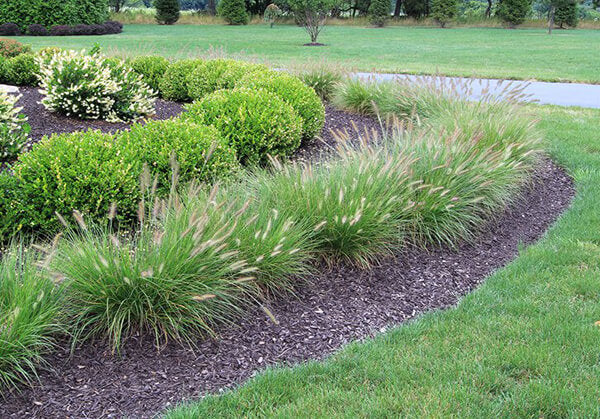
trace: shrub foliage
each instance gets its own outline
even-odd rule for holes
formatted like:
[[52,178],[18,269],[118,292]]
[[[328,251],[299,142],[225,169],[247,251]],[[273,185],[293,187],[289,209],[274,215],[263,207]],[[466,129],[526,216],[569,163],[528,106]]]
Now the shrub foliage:
[[217,10],[219,15],[230,25],[247,25],[249,18],[248,14],[246,10],[246,4],[244,0],[221,0],[218,4]]
[[24,147],[27,141],[27,135],[29,131],[29,126],[24,122],[28,119],[19,112],[23,109],[15,105],[21,96],[10,95],[0,91],[0,162],[5,162],[14,159],[21,151]]

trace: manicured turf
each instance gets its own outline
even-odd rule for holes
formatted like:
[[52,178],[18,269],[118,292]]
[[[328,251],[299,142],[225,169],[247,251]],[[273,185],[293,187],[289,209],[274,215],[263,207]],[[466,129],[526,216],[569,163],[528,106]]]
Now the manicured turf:
[[127,25],[120,35],[68,37],[26,37],[16,38],[35,47],[54,46],[69,48],[90,48],[97,42],[109,52],[121,51],[130,54],[141,54],[153,51],[169,57],[180,57],[202,53],[211,47],[235,54],[254,56],[276,65],[284,65],[292,61],[318,60],[324,58],[344,63],[350,68],[367,71],[420,73],[500,78],[534,79],[554,81],[564,80],[600,83],[600,30],[581,30],[555,31],[551,37],[542,29],[451,28],[445,29],[426,27],[391,27],[380,29],[345,26],[328,26],[319,39],[327,47],[303,47],[308,38],[302,28],[289,25],[278,26],[272,29],[265,25],[235,26],[213,25],[178,25],[169,27],[154,25]]
[[552,156],[567,168],[577,181],[577,196],[572,207],[540,243],[524,250],[517,260],[490,278],[480,289],[463,299],[457,308],[428,315],[366,343],[352,344],[325,362],[316,362],[295,368],[268,371],[239,389],[219,397],[208,397],[197,405],[171,412],[169,419],[200,417],[387,417],[399,415],[413,417],[598,417],[600,392],[600,328],[594,324],[600,319],[598,302],[600,298],[600,188],[600,149],[597,133],[600,128],[600,111],[536,107]]

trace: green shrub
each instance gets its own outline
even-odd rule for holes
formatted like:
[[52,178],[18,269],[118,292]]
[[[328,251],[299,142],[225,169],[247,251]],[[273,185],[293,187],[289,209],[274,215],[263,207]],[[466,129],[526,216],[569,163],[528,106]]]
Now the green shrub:
[[0,91],[0,162],[5,162],[14,159],[23,149],[28,139],[27,135],[29,131],[29,126],[24,122],[28,119],[23,115],[18,113],[23,109],[15,106],[21,96],[10,95]]
[[147,164],[152,174],[158,176],[159,186],[159,192],[168,193],[171,182],[172,165],[174,158],[177,163],[180,182],[186,183],[194,179],[200,181],[213,181],[230,175],[238,171],[239,165],[234,150],[226,144],[215,128],[176,120],[152,121],[144,125],[134,124],[129,132],[124,132],[117,140],[127,152],[132,154],[129,159]]
[[32,51],[30,45],[25,45],[17,41],[10,39],[0,39],[0,57],[12,58],[21,54],[31,53]]
[[143,81],[155,91],[158,93],[160,89],[159,85],[162,78],[166,72],[170,64],[168,60],[160,56],[140,56],[131,60],[129,64],[134,71],[142,75]]
[[18,187],[17,180],[8,170],[0,172],[0,243],[8,243],[21,229],[22,214],[18,199]]
[[377,27],[381,27],[385,26],[387,20],[389,19],[391,6],[390,1],[386,0],[372,0],[368,10],[370,20],[371,24]]
[[497,5],[496,16],[497,16],[511,27],[518,25],[524,22],[531,8],[531,0],[503,0]]
[[191,100],[188,90],[188,77],[196,68],[204,62],[203,60],[195,59],[191,59],[187,60],[182,60],[172,63],[164,74],[159,84],[160,91],[163,98],[176,101],[186,102]]
[[22,54],[9,59],[6,63],[6,67],[5,67],[7,83],[19,86],[37,86],[39,82],[38,78],[39,70],[39,66],[36,62],[35,56],[31,54]]
[[31,151],[21,155],[13,168],[18,188],[18,202],[21,213],[20,223],[26,231],[43,232],[56,232],[59,226],[55,212],[67,216],[77,210],[96,219],[104,219],[112,203],[117,203],[119,207],[119,220],[126,221],[134,218],[140,195],[138,178],[140,173],[137,166],[130,161],[124,161],[121,148],[115,140],[115,136],[97,131],[89,131],[70,134],[55,135],[34,145]]
[[218,129],[226,141],[236,149],[237,156],[243,164],[253,164],[266,161],[268,155],[275,156],[288,156],[299,147],[302,129],[302,121],[291,106],[287,104],[275,94],[264,90],[235,89],[218,91],[186,107],[188,111],[182,115],[183,119],[201,124],[212,125]]
[[223,18],[228,24],[233,25],[245,25],[249,22],[249,17],[246,9],[246,5],[244,0],[221,0],[218,4],[217,11],[219,16]]
[[108,0],[12,0],[0,2],[0,22],[14,22],[24,31],[29,24],[40,24],[48,28],[55,25],[100,24],[105,22],[109,19],[108,6]]
[[175,23],[179,20],[180,16],[180,7],[179,0],[154,0],[154,6],[156,10],[156,14],[155,18],[158,23],[164,25],[171,25]]
[[[212,334],[216,324],[231,320],[251,299],[248,295],[254,288],[250,279],[252,267],[242,260],[228,241],[233,227],[239,222],[240,213],[213,201],[205,202],[202,211],[188,211],[174,198],[163,204],[175,203],[165,208],[161,201],[147,211],[153,217],[143,224],[130,239],[119,239],[105,231],[86,227],[82,221],[82,234],[70,233],[58,247],[50,268],[66,278],[66,309],[75,341],[82,341],[95,336],[107,337],[115,350],[119,350],[123,340],[134,333],[149,332],[155,337],[157,346],[167,341],[193,342],[200,335]],[[211,215],[210,207],[219,206],[218,218]]]
[[267,71],[265,66],[232,60],[220,59],[206,61],[196,66],[193,71],[189,74],[187,81],[188,87],[188,94],[192,100],[197,100],[217,90],[234,88],[236,84],[245,74],[249,73],[254,74],[254,72]]
[[560,28],[564,28],[565,26],[576,27],[578,23],[578,15],[577,2],[574,0],[558,0],[556,6],[555,12],[554,19],[555,24],[559,26]]
[[324,125],[325,113],[324,107],[320,99],[313,89],[304,84],[300,79],[289,74],[280,72],[269,71],[267,72],[249,74],[241,80],[238,86],[254,89],[262,89],[276,94],[287,103],[291,105],[302,119],[302,132],[304,140],[312,140],[314,136],[320,133]]
[[452,21],[456,16],[458,11],[458,7],[457,0],[434,0],[432,3],[432,11],[431,15],[433,19],[437,21],[442,28],[444,28],[448,22]]
[[85,119],[100,119],[112,122],[134,120],[154,113],[154,93],[143,81],[141,76],[133,71],[120,60],[109,60],[98,54],[89,55],[73,51],[64,51],[54,54],[49,60],[47,56],[41,56],[37,59],[37,63],[40,67],[40,76],[42,91],[45,97],[42,102],[47,109],[67,115]]
[[59,304],[54,285],[36,265],[38,261],[33,254],[26,255],[24,249],[13,247],[3,253],[0,263],[0,395],[3,388],[15,386],[22,383],[29,383],[36,374],[37,367],[45,353],[53,347],[52,336],[58,329],[58,320]]

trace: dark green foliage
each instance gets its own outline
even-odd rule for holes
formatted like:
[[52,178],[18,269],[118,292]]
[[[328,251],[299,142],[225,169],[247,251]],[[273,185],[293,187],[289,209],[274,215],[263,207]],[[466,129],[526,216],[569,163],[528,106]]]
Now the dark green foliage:
[[247,25],[249,18],[248,14],[246,10],[246,5],[244,0],[220,0],[217,9],[219,16],[223,17],[228,24],[233,25]]
[[496,15],[511,27],[518,25],[524,22],[525,19],[531,8],[531,0],[502,0],[502,2],[498,4]]
[[555,12],[554,19],[555,24],[562,28],[566,26],[572,27],[576,27],[578,23],[577,8],[577,4],[575,0],[558,0],[556,6]]
[[39,82],[38,78],[39,66],[35,60],[35,56],[31,54],[21,54],[6,61],[5,66],[5,83],[21,86],[37,86]]
[[375,26],[379,27],[383,27],[390,15],[390,0],[372,0],[370,6],[368,10],[370,22]]
[[403,7],[405,12],[407,16],[416,19],[420,19],[428,15],[430,10],[430,0],[403,0]]
[[166,25],[171,25],[175,23],[179,20],[180,14],[180,9],[179,0],[155,0],[154,5],[156,9],[156,20],[159,24]]
[[163,76],[166,72],[169,66],[169,61],[163,57],[159,56],[140,56],[133,59],[130,63],[132,69],[143,76],[144,82],[150,86],[155,92],[159,92],[160,88],[158,87]]
[[24,31],[28,25],[35,24],[40,24],[48,28],[54,25],[100,24],[109,19],[108,0],[4,0],[0,2],[0,22],[12,22],[17,24]]
[[432,12],[431,16],[439,23],[442,28],[444,28],[448,22],[452,20],[456,16],[457,12],[457,0],[433,0],[432,7]]
[[217,128],[230,145],[234,147],[241,162],[245,164],[252,164],[267,161],[268,155],[275,156],[288,156],[299,147],[302,133],[302,121],[292,107],[275,94],[262,89],[235,89],[233,90],[220,90],[209,95],[187,107],[188,112],[181,115],[184,119],[201,124],[212,125]]
[[192,100],[197,100],[217,90],[233,88],[240,79],[248,73],[267,71],[267,67],[260,65],[239,61],[224,59],[216,59],[214,60],[208,60],[197,66],[188,76],[187,82],[189,95]]

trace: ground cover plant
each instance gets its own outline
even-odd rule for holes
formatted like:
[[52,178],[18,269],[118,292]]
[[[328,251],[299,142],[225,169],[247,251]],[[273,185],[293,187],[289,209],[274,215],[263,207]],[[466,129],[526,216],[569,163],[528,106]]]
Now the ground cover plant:
[[467,296],[453,309],[431,313],[369,341],[350,345],[324,362],[313,362],[291,369],[270,369],[240,388],[167,413],[168,418],[212,416],[317,416],[340,417],[396,413],[408,416],[515,416],[519,417],[586,416],[596,411],[599,383],[595,356],[600,339],[596,320],[600,286],[596,280],[599,269],[599,240],[597,207],[600,197],[597,186],[600,164],[597,141],[600,117],[599,110],[571,109],[545,106],[529,108],[541,121],[539,126],[551,155],[568,169],[576,181],[577,195],[572,207],[538,244],[522,250],[516,260],[493,275],[478,290]]
[[[170,59],[203,56],[212,47],[221,48],[229,54],[260,58],[274,67],[284,68],[294,62],[318,61],[326,57],[329,61],[341,64],[350,69],[396,73],[436,74],[511,79],[533,79],[551,81],[573,81],[599,83],[598,68],[600,60],[596,54],[589,54],[589,45],[598,45],[600,32],[593,30],[555,31],[552,36],[546,36],[547,26],[537,29],[500,30],[493,28],[456,28],[444,29],[425,27],[389,27],[384,30],[347,26],[329,26],[319,41],[328,45],[324,48],[301,48],[307,37],[302,29],[291,25],[278,25],[275,37],[268,25],[235,26],[211,25],[194,26],[186,25],[165,26],[149,25],[127,25],[124,33],[114,37],[110,36],[102,39],[105,50],[128,56],[158,54]],[[14,39],[31,45],[35,49],[50,46],[56,46],[67,49],[90,49],[95,41],[93,38],[29,37]],[[520,47],[527,44],[527,50]]]

